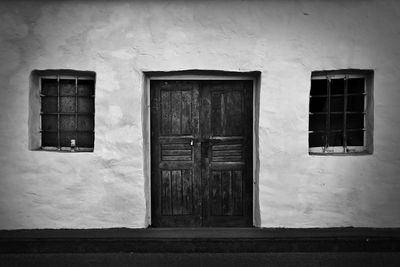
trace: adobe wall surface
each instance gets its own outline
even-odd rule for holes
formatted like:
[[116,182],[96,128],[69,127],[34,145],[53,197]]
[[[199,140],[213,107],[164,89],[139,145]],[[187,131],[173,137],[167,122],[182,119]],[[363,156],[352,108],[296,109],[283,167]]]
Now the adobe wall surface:
[[[261,71],[259,127],[259,187],[260,227],[335,227],[343,226],[400,227],[400,115],[400,4],[396,1],[305,1],[53,1],[14,1],[0,3],[0,229],[37,228],[68,228],[145,227],[148,223],[146,183],[143,137],[143,117],[144,71],[164,71],[194,69],[237,71]],[[329,70],[347,68],[374,69],[374,154],[364,156],[308,156],[308,109],[311,71]],[[34,69],[66,69],[96,71],[95,128],[95,149],[93,153],[59,153],[28,150],[29,76]]]

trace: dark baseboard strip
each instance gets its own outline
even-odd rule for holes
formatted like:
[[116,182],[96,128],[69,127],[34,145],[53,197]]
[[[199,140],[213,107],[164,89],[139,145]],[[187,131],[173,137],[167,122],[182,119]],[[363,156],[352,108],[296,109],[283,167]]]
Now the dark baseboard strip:
[[372,252],[400,252],[400,228],[319,228],[295,229],[280,228],[276,229],[244,228],[217,228],[183,229],[165,228],[133,229],[120,228],[116,229],[63,229],[21,230],[0,231],[0,254],[11,253],[110,253],[123,252],[146,253],[169,252],[176,253],[209,252],[225,253],[238,252]]

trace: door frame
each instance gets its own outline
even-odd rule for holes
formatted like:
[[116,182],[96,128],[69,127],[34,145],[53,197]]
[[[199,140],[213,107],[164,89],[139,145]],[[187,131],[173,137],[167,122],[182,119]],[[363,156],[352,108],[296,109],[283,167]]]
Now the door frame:
[[260,92],[261,72],[257,71],[243,72],[222,71],[208,70],[186,70],[184,71],[147,71],[143,72],[142,112],[143,153],[144,157],[143,167],[144,171],[144,189],[146,205],[146,211],[145,226],[148,227],[151,225],[151,142],[151,116],[150,103],[151,99],[150,94],[150,81],[155,80],[243,80],[249,80],[253,81],[253,115],[252,129],[253,131],[253,164],[252,168],[253,172],[253,188],[252,215],[253,213],[252,225],[259,228],[261,224],[259,202],[259,140],[258,136],[259,130],[259,106]]

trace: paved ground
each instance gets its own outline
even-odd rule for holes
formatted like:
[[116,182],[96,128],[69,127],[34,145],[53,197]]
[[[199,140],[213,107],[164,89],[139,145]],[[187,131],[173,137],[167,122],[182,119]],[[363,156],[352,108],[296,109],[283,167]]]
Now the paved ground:
[[95,254],[91,253],[83,254],[0,254],[0,266],[19,266],[55,266],[59,267],[70,266],[78,267],[83,266],[176,266],[181,267],[186,266],[195,267],[202,266],[206,267],[213,266],[223,267],[244,266],[254,267],[261,266],[328,266],[338,266],[342,267],[351,266],[400,266],[400,253],[380,253],[349,252],[347,253],[234,253],[141,253],[103,253]]

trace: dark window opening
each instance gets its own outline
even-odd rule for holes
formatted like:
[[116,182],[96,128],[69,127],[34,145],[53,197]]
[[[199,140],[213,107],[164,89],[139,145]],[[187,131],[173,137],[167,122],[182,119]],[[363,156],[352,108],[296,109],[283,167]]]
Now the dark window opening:
[[326,154],[335,153],[344,153],[367,152],[369,143],[371,127],[370,123],[372,114],[367,104],[371,105],[371,87],[370,83],[372,71],[361,71],[358,73],[355,71],[329,71],[327,72],[313,72],[311,82],[309,112],[309,152]]
[[56,76],[50,76],[40,77],[41,119],[41,148],[45,150],[80,151],[93,151],[94,145],[94,99],[95,81],[94,77],[78,76]]

